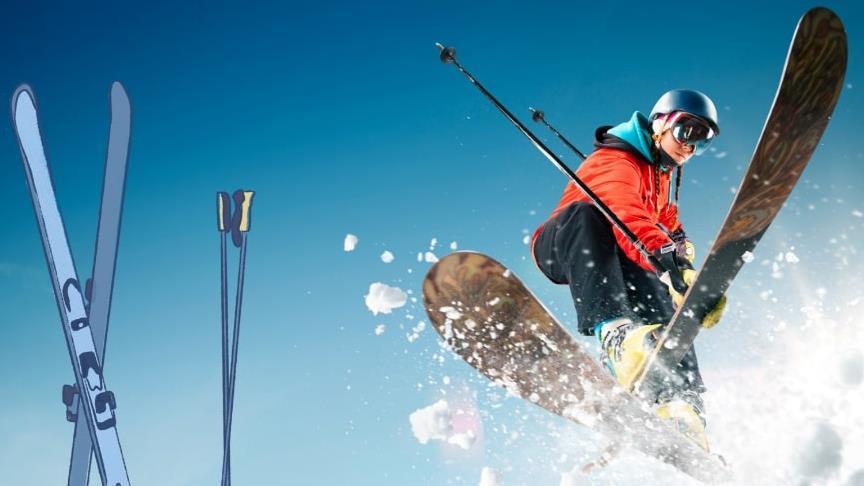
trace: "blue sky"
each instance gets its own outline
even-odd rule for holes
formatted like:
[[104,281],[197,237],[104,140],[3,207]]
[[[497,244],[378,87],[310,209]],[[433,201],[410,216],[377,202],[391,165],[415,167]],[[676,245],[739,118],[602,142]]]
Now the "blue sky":
[[[719,106],[722,132],[712,151],[688,165],[682,195],[682,220],[700,250],[713,238],[755,144],[774,95],[795,23],[810,3],[786,2],[688,3],[657,10],[642,3],[458,2],[139,4],[15,4],[0,19],[5,67],[0,73],[0,94],[28,81],[36,93],[54,183],[82,281],[90,272],[108,123],[107,94],[112,80],[124,82],[133,104],[132,147],[105,374],[118,399],[118,428],[132,481],[138,484],[215,484],[221,467],[221,395],[216,190],[256,189],[235,405],[233,471],[237,484],[476,484],[484,464],[557,485],[557,470],[545,463],[564,446],[546,447],[550,436],[584,432],[512,398],[497,409],[488,408],[485,384],[462,362],[436,363],[437,337],[428,327],[414,343],[404,337],[425,315],[420,305],[410,305],[387,316],[372,316],[362,301],[370,283],[380,281],[418,293],[427,265],[415,259],[437,237],[439,256],[456,240],[460,249],[481,249],[509,265],[567,322],[573,322],[566,289],[548,284],[530,262],[523,240],[552,210],[565,181],[454,69],[439,64],[435,42],[456,46],[461,62],[518,115],[528,120],[527,106],[536,106],[583,151],[589,151],[595,126],[623,121],[636,109],[644,111],[667,89],[685,87],[707,92]],[[64,481],[73,427],[64,421],[59,389],[72,376],[11,125],[0,123],[0,169],[5,237],[0,240],[0,305],[5,309],[0,344],[0,469],[12,484],[57,484]],[[854,2],[826,2],[845,22],[850,44],[847,78],[837,110],[809,169],[756,255],[764,260],[795,247],[800,277],[837,294],[858,282],[861,219],[851,214],[863,210],[860,132],[864,100],[860,51],[864,14]],[[486,414],[487,439],[469,454],[418,443],[411,434],[407,415],[443,396],[474,396]],[[727,347],[741,340],[760,345],[757,291],[775,285],[777,294],[794,285],[745,268],[729,296],[738,305],[703,357],[703,366],[730,366]],[[505,446],[499,425],[522,431],[523,443]],[[360,236],[355,252],[341,251],[346,232]],[[396,259],[386,266],[378,257],[387,249]],[[575,158],[548,140],[575,167]],[[388,326],[383,336],[373,334],[377,324]]]

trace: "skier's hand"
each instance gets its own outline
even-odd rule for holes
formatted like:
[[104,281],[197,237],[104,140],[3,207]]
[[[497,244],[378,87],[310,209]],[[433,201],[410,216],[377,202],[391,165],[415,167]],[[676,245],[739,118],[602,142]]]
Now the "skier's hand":
[[[669,249],[664,254],[662,249],[654,253],[655,258],[659,261],[665,272],[660,275],[660,280],[664,282],[667,286],[673,301],[674,308],[678,309],[683,302],[685,293],[695,279],[696,273],[689,259],[679,257],[677,247],[675,252]],[[720,321],[726,306],[726,296],[723,294],[715,306],[705,316],[702,321],[702,327],[711,328]]]
[[[674,297],[675,293],[680,294],[682,297],[686,292],[695,274],[691,262],[686,258],[679,258],[675,243],[672,243],[657,250],[653,254],[654,258],[659,262],[661,268],[658,269],[658,276],[669,288]],[[685,278],[685,271],[688,270],[694,274],[688,275],[689,281]]]
[[670,236],[675,244],[677,257],[680,259],[685,259],[690,262],[691,266],[694,262],[696,256],[695,251],[695,247],[691,241],[687,238],[683,229],[680,229],[670,234]]

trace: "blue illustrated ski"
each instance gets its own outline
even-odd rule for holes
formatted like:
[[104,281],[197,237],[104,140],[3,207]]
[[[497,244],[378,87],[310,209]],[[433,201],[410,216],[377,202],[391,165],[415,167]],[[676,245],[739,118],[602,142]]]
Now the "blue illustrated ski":
[[129,481],[116,427],[115,396],[107,388],[100,359],[84,302],[84,298],[67,240],[66,232],[58,207],[40,132],[35,98],[29,85],[20,85],[14,93],[11,102],[11,115],[23,161],[29,187],[64,333],[80,396],[79,402],[83,411],[103,485],[118,486],[128,485]]
[[[96,354],[104,366],[106,345],[120,228],[131,128],[131,108],[128,96],[121,83],[115,82],[111,86],[110,99],[111,118],[96,243],[92,277],[85,288],[91,330],[96,348]],[[68,408],[67,419],[75,422],[75,427],[68,479],[68,486],[87,486],[89,482],[92,443],[86,425],[76,419],[80,414],[79,396],[76,388],[68,385],[64,387],[64,401]]]

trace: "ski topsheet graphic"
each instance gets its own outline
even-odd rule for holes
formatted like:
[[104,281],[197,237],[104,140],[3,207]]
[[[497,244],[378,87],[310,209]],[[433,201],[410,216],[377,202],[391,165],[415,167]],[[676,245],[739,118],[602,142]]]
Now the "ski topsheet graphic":
[[12,119],[19,145],[57,304],[85,419],[103,484],[113,486],[129,485],[129,481],[116,428],[115,401],[113,393],[108,390],[84,301],[84,297],[68,244],[66,233],[55,197],[53,186],[39,128],[35,99],[29,86],[23,84],[14,92],[11,102]]
[[812,156],[830,119],[843,85],[847,60],[847,44],[843,24],[833,12],[824,8],[816,8],[807,12],[800,20],[793,38],[777,93],[750,164],[726,218],[709,252],[708,257],[686,295],[682,304],[666,327],[634,388],[648,398],[652,398],[669,378],[663,370],[673,369],[689,350],[700,329],[703,317],[715,306],[745,262],[746,256],[754,248],[778,213]]

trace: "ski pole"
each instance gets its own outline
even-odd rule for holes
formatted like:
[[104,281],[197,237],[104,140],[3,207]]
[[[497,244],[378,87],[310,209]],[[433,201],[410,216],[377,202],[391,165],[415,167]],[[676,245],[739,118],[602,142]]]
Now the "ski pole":
[[554,165],[574,182],[601,212],[608,218],[643,255],[660,275],[667,272],[660,263],[647,249],[644,245],[636,236],[599,198],[585,183],[554,154],[475,78],[456,60],[456,53],[454,47],[446,47],[439,43],[435,44],[440,50],[440,60],[446,64],[452,64],[465,75],[468,79],[523,135],[527,137],[536,148]]
[[[230,445],[239,340],[239,335],[245,275],[247,236],[251,222],[251,208],[254,192],[238,190],[233,193],[234,213],[230,213],[230,200],[227,193],[218,193],[218,213],[221,247],[222,306],[223,354],[223,455],[222,486],[230,486]],[[235,246],[240,248],[233,326],[232,333],[233,335],[230,358],[228,354],[227,308],[227,259],[226,240],[229,230],[232,235],[232,241]]]
[[537,110],[529,106],[529,109],[532,113],[532,120],[536,122],[544,124],[548,128],[566,145],[584,161],[587,157],[566,138],[553,126],[545,119],[545,113],[541,110]]
[[220,235],[220,277],[222,353],[223,417],[223,475],[222,482],[225,483],[225,464],[228,447],[228,416],[229,376],[228,351],[229,347],[228,336],[228,287],[227,264],[227,233],[231,230],[230,223],[231,219],[230,210],[230,195],[225,192],[218,192],[217,197],[217,224]]

